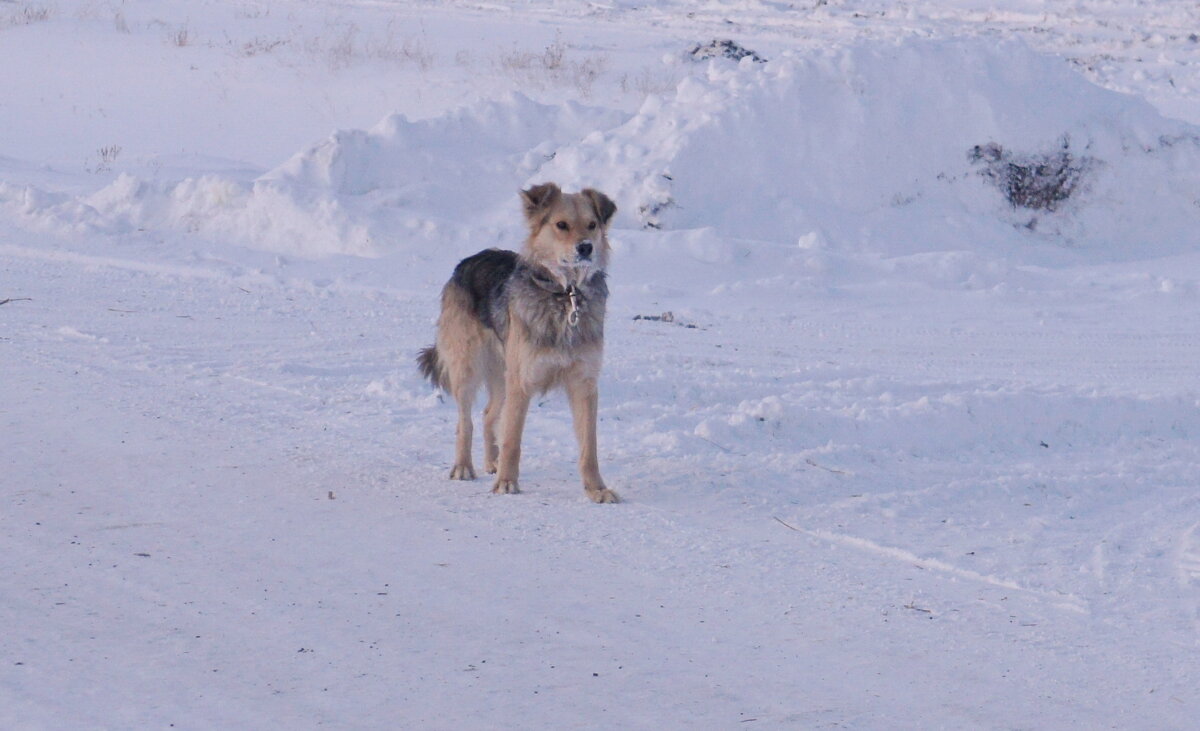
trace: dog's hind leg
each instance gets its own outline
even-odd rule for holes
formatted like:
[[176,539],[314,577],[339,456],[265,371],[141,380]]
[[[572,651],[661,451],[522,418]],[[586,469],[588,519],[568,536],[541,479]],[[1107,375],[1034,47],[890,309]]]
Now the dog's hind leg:
[[450,389],[458,408],[458,423],[456,433],[455,459],[449,477],[458,480],[470,480],[476,477],[471,454],[473,428],[471,412],[483,373],[485,342],[485,334],[482,326],[472,313],[468,293],[452,282],[443,290],[443,308],[439,319],[436,351],[446,373]]

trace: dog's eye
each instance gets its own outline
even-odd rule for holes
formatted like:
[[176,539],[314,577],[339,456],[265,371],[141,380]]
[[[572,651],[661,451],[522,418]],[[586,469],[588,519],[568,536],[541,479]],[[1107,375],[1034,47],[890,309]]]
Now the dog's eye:
[[560,230],[566,231],[569,227],[565,221],[560,221],[556,223],[556,227]]
[[588,223],[588,230],[594,230],[597,226],[597,222],[593,221]]

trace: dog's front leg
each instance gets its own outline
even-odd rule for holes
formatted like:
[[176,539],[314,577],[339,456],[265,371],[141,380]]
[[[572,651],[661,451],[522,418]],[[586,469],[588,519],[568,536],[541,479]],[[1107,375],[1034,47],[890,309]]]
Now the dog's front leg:
[[566,385],[579,447],[579,468],[587,496],[596,503],[614,503],[619,501],[617,494],[606,487],[600,474],[598,465],[597,444],[598,392],[596,379],[590,376],[571,376],[566,379]]
[[531,396],[521,381],[519,372],[510,365],[506,377],[505,392],[500,421],[500,451],[497,478],[492,491],[498,494],[514,494],[519,492],[518,481],[522,434]]

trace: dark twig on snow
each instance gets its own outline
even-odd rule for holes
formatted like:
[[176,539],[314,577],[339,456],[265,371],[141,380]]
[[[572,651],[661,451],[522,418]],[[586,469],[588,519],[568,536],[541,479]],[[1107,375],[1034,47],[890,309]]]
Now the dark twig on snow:
[[672,312],[668,311],[660,315],[635,315],[633,320],[661,321],[662,322],[670,323],[674,322],[674,316]]
[[772,516],[774,520],[775,520],[787,528],[794,531],[799,532],[805,532],[789,524],[776,516]]
[[6,298],[0,301],[0,305],[4,305],[11,302],[20,301],[31,301],[31,298],[27,297],[17,297],[13,298]]
[[825,466],[817,463],[810,458],[806,458],[805,462],[809,465],[832,473],[845,475],[850,473],[845,471]]
[[732,453],[732,450],[712,440],[706,438],[702,436],[696,435],[698,438],[727,453]]

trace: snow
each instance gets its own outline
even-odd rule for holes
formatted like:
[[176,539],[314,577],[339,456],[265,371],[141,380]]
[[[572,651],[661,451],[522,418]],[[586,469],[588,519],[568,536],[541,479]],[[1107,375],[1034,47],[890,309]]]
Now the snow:
[[[1060,727],[1187,728],[1200,716],[1200,534],[1199,257],[1200,107],[1194,4],[1181,2],[913,3],[623,2],[144,2],[0,6],[0,407],[2,508],[0,512],[0,725],[6,728],[249,727]],[[449,482],[455,410],[418,378],[412,358],[432,341],[438,291],[456,261],[484,247],[520,245],[518,188],[544,180],[603,189],[618,202],[600,424],[601,470],[625,503],[595,507],[581,493],[566,400],[555,394],[535,404],[527,426],[520,496],[492,496],[489,481]],[[974,148],[989,144],[1018,162],[1069,152],[1082,184],[1052,210],[1013,206]],[[688,49],[727,36],[769,60],[692,62]]]

